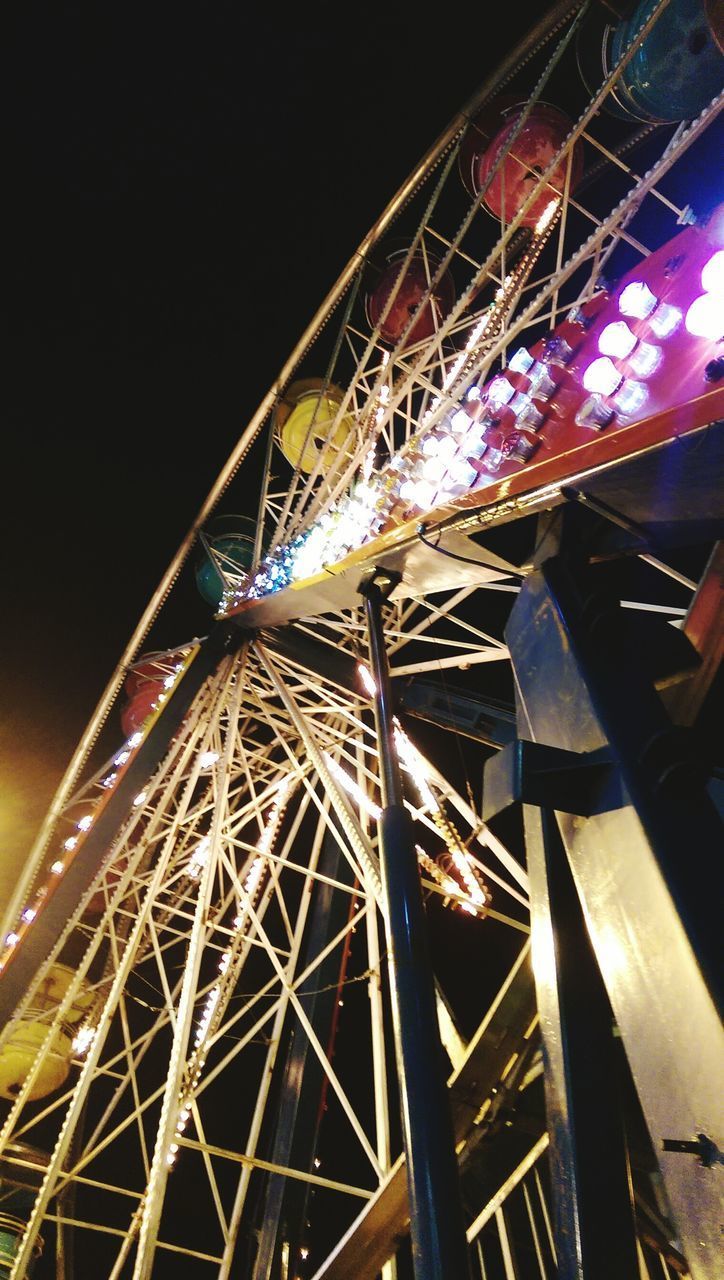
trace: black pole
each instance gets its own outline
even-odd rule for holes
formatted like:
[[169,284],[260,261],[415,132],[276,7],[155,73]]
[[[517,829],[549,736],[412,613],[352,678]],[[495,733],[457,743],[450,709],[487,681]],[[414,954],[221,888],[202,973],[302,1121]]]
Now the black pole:
[[437,1017],[434,984],[411,817],[405,807],[396,753],[388,666],[384,643],[382,603],[397,579],[381,570],[360,586],[365,602],[372,672],[376,687],[375,708],[383,807],[379,822],[381,880],[386,913],[393,1021],[407,1171],[413,1263],[416,1280],[470,1280],[471,1275],[449,1103]]

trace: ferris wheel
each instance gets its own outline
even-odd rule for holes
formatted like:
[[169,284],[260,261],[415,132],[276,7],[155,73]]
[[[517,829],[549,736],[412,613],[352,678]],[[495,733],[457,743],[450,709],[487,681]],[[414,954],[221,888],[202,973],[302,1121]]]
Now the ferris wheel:
[[[720,1277],[722,1040],[716,963],[721,804],[711,728],[721,652],[724,197],[721,180],[724,37],[719,6],[697,0],[632,5],[557,3],[510,52],[424,155],[349,261],[245,429],[142,616],[79,744],[6,912],[1,954],[0,1274],[9,1278],[245,1276],[252,1280],[508,1280],[573,1275]],[[191,580],[209,608],[207,634],[166,642],[164,608]]]

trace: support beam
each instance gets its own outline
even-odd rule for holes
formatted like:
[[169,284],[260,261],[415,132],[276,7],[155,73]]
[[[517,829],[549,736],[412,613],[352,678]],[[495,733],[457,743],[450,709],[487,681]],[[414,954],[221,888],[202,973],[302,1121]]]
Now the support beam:
[[388,930],[394,1031],[407,1168],[413,1262],[416,1280],[463,1280],[471,1276],[448,1095],[443,1070],[443,1053],[438,1032],[435,1004],[435,991],[411,819],[404,805],[401,778],[394,745],[388,669],[382,618],[383,591],[392,585],[389,575],[374,576],[361,587],[365,600],[372,673],[376,685],[375,708],[383,807],[380,819],[380,860]]
[[668,717],[634,644],[630,644],[623,610],[597,593],[591,571],[576,572],[557,554],[526,578],[506,628],[517,688],[520,734],[534,741],[584,754],[607,748],[613,765],[610,805],[586,816],[557,810],[557,821],[589,932],[662,1174],[675,1223],[694,1280],[717,1280],[721,1275],[721,1170],[664,1145],[666,1140],[694,1140],[702,1132],[721,1149],[724,1130],[724,1034],[721,1018],[721,903],[724,899],[721,856],[724,834],[703,774],[697,771],[695,745]]
[[580,904],[552,810],[524,805],[524,814],[531,892],[531,948],[543,1048],[545,1091],[556,1249],[559,1280],[639,1280],[632,1190],[617,1082],[613,1018],[591,947]]

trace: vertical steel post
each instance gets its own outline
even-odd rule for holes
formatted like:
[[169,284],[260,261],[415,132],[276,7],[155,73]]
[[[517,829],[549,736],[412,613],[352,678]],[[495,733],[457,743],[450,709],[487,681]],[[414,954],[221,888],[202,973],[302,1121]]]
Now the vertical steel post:
[[[647,664],[655,657],[642,647],[619,603],[602,594],[594,574],[556,553],[527,576],[505,628],[516,684],[520,733],[527,739],[583,755],[606,748],[613,770],[596,795],[596,810],[587,816],[556,809],[555,818],[596,959],[665,1186],[675,1229],[692,1275],[699,1280],[722,1280],[721,1188],[717,1169],[666,1144],[668,1139],[692,1140],[701,1133],[720,1146],[724,1130],[721,926],[723,830],[703,767],[697,769],[697,744],[669,720]],[[535,843],[529,843],[532,885],[537,861]],[[597,1151],[587,1153],[597,1174]]]
[[412,1255],[416,1280],[470,1280],[471,1272],[463,1216],[453,1132],[436,1011],[434,984],[411,819],[403,801],[402,787],[393,738],[393,721],[388,667],[384,642],[382,604],[395,580],[381,570],[360,586],[365,602],[372,673],[376,684],[375,709],[383,807],[379,822],[381,871],[387,926],[396,1056],[399,1081],[410,1207]]
[[558,1275],[561,1280],[639,1280],[634,1217],[634,1202],[618,1085],[619,1070],[612,1015],[590,943],[580,902],[553,812],[526,804],[524,810],[528,867],[531,878],[531,946],[545,1069],[545,1089]]

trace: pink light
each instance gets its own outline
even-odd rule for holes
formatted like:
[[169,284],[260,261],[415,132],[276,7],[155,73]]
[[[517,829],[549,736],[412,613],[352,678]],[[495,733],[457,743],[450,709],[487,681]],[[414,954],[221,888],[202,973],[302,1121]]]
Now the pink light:
[[649,318],[649,326],[657,337],[665,338],[671,335],[681,324],[683,317],[680,308],[661,301]]
[[662,359],[662,351],[660,347],[646,342],[640,342],[631,356],[629,362],[630,369],[639,377],[648,378],[659,366]]
[[641,383],[631,380],[626,380],[613,400],[614,407],[623,414],[629,415],[640,409],[647,399],[648,393],[647,388]]
[[622,314],[641,319],[647,318],[654,309],[658,300],[645,283],[641,282],[632,282],[624,288],[619,299],[619,308]]
[[701,283],[704,290],[709,293],[724,294],[724,248],[714,253],[704,266],[701,276]]
[[607,356],[625,358],[630,355],[637,343],[636,336],[625,321],[619,321],[607,325],[600,334],[598,346],[601,353]]
[[595,360],[588,366],[583,375],[583,384],[586,390],[606,395],[612,394],[621,384],[623,380],[623,376],[608,357],[604,356]]
[[699,296],[691,305],[686,313],[685,326],[688,332],[694,336],[716,341],[724,335],[724,295],[717,295],[713,293],[706,293]]

